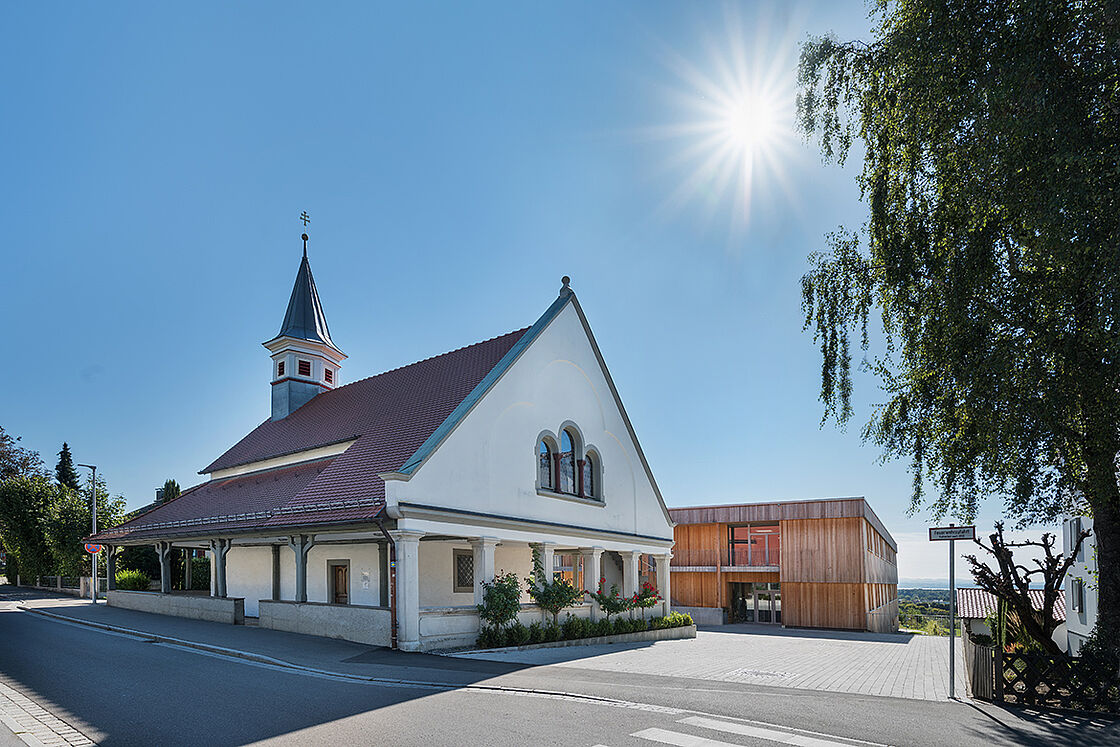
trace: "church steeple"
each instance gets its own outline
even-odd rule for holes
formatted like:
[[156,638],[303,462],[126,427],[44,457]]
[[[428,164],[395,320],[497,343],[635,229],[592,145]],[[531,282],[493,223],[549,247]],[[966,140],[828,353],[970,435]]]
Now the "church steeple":
[[302,259],[279,334],[263,344],[270,352],[273,363],[272,380],[272,420],[283,419],[322,391],[332,389],[339,384],[338,372],[342,362],[347,356],[332,342],[307,255],[308,236],[305,232],[302,237],[304,243]]

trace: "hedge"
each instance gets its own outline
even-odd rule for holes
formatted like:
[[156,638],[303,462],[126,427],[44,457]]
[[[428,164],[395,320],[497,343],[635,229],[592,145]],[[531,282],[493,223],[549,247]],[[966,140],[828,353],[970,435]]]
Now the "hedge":
[[674,612],[666,616],[650,619],[606,618],[596,621],[569,615],[560,626],[551,622],[544,624],[538,622],[526,626],[517,621],[505,627],[483,626],[476,642],[479,648],[496,648],[615,635],[694,625],[691,615]]

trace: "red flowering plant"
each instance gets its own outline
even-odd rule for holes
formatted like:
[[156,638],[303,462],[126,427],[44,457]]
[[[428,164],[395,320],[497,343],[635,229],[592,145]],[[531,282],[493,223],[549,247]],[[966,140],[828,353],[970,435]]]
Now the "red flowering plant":
[[644,582],[638,592],[634,594],[630,601],[631,607],[644,610],[654,606],[663,600],[655,587],[648,582]]
[[633,599],[620,596],[617,584],[611,584],[609,595],[605,590],[605,578],[601,578],[596,592],[586,592],[599,606],[609,619],[611,615],[627,611],[633,608]]

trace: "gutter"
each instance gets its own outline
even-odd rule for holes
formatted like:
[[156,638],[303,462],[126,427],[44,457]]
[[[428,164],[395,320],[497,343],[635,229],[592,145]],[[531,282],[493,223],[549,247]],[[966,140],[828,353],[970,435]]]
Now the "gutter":
[[385,527],[383,519],[377,519],[376,523],[379,529],[386,539],[388,552],[388,573],[389,577],[388,586],[389,606],[391,618],[391,634],[390,647],[396,650],[398,636],[396,582],[396,561],[395,542]]

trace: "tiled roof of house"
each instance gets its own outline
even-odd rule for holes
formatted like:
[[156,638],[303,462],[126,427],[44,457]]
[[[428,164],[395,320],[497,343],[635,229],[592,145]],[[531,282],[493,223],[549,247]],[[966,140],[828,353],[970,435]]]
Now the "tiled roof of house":
[[305,464],[213,480],[187,490],[178,498],[97,536],[97,540],[112,544],[113,539],[199,534],[215,530],[258,529],[355,522],[373,519],[384,506],[384,483],[377,474],[400,469],[496,367],[525,335],[527,328],[324,392],[281,420],[265,421],[203,470],[207,473],[354,439],[344,453]]
[[[961,588],[956,590],[957,604],[957,614],[959,618],[983,619],[996,610],[996,597],[986,590],[977,588]],[[1060,621],[1066,621],[1065,598],[1064,591],[1059,591],[1053,610],[1053,618]],[[1042,610],[1044,605],[1044,591],[1040,589],[1033,589],[1028,591],[1034,610]]]

